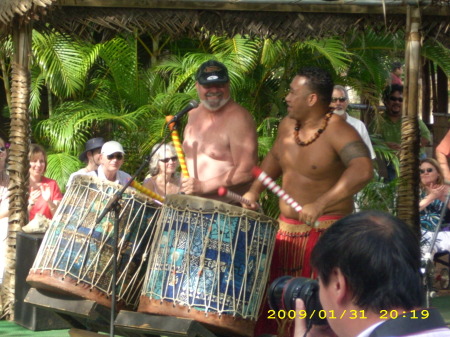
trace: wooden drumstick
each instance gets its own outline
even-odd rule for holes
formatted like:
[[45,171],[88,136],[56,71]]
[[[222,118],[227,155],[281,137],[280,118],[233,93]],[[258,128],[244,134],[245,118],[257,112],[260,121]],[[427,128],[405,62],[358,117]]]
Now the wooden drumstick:
[[[179,161],[183,176],[188,178],[189,176],[188,170],[186,164],[179,136],[178,131],[174,128],[175,124],[174,122],[169,124],[169,127],[171,131],[172,140],[174,144],[174,145],[177,155]],[[172,115],[168,115],[167,117],[166,115],[166,122],[172,121],[173,117]]]
[[255,166],[252,170],[253,176],[263,183],[267,187],[274,193],[283,200],[297,212],[301,212],[302,208],[296,201],[292,198],[270,177],[259,167]]
[[160,195],[145,187],[140,184],[133,179],[133,180],[130,185],[136,189],[137,190],[143,193],[152,198],[161,202],[164,202],[165,198]]
[[235,201],[251,206],[251,202],[247,199],[244,198],[240,195],[231,191],[230,191],[226,188],[222,186],[218,189],[218,195],[221,196],[225,196]]

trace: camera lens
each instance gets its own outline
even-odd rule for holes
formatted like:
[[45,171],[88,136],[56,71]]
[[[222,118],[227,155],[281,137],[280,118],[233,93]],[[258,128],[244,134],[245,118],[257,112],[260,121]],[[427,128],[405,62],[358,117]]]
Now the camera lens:
[[326,319],[319,318],[322,307],[320,303],[318,294],[319,286],[317,281],[311,279],[300,277],[295,278],[291,276],[282,276],[272,282],[269,288],[268,299],[270,307],[275,311],[284,310],[286,311],[295,310],[295,300],[298,298],[302,299],[305,304],[308,321],[311,315],[311,319],[312,323],[317,325],[326,324]]

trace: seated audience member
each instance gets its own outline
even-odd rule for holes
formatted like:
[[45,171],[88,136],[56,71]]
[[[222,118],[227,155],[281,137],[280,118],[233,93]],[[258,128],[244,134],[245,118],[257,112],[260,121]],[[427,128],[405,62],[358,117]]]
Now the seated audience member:
[[120,169],[124,162],[125,153],[123,148],[121,144],[116,141],[109,141],[104,144],[101,149],[100,161],[101,165],[96,170],[86,173],[86,175],[96,177],[123,185],[125,185],[131,177],[128,173],[120,170]]
[[[154,154],[149,164],[150,170],[150,177],[144,181],[143,186],[162,196],[169,194],[175,194],[179,192],[181,180],[177,170],[179,166],[178,158],[174,146],[170,144],[163,144]],[[153,148],[152,153],[156,148],[160,144],[156,144]]]
[[9,178],[6,167],[7,161],[7,148],[4,139],[0,137],[0,284],[2,283],[5,264],[6,262],[6,252],[7,244],[6,244],[8,233],[8,218],[9,212],[8,208],[9,204],[8,199],[8,190]]
[[[381,117],[381,123],[377,126],[375,122],[371,123],[369,126],[369,130],[371,134],[375,134],[379,136],[386,146],[395,151],[399,151],[401,147],[402,106],[403,104],[403,86],[394,84],[386,87],[383,93],[383,100],[386,110]],[[419,119],[418,121],[420,132],[420,145],[421,143],[420,157],[425,157],[425,147],[428,146],[431,140],[431,134],[424,122]],[[393,163],[387,163],[387,180],[390,181],[397,177],[397,176]]]
[[[323,235],[313,249],[311,261],[318,275],[320,302],[323,308],[322,317],[326,314],[328,323],[338,337],[388,337],[399,336],[430,337],[434,336],[449,337],[450,332],[438,311],[432,308],[422,309],[423,289],[420,271],[421,264],[419,243],[415,232],[405,223],[389,214],[376,211],[369,211],[350,215],[334,223]],[[295,337],[311,336],[324,336],[314,325],[308,334],[305,320],[297,316],[295,323]],[[296,309],[302,311],[305,307],[303,301],[296,299]]]
[[387,84],[390,84],[403,85],[403,80],[402,82],[401,76],[403,72],[403,64],[400,62],[393,62],[391,66],[390,79],[390,83]]
[[6,144],[3,138],[0,137],[0,219],[8,217],[8,194],[9,176],[7,170],[7,164],[8,152]]
[[33,220],[37,213],[44,216],[48,219],[52,219],[63,196],[55,180],[50,179],[44,176],[47,165],[47,156],[45,150],[39,145],[35,144],[31,144],[29,154],[30,170],[29,168],[30,184],[29,201],[28,205],[29,217],[29,221]]
[[435,152],[436,158],[439,163],[444,177],[446,181],[450,182],[450,171],[448,161],[449,156],[450,158],[450,130],[449,130],[441,141],[436,148]]
[[101,148],[105,142],[103,138],[99,137],[100,138],[96,138],[90,139],[86,142],[85,147],[85,151],[79,155],[79,160],[86,163],[85,167],[71,174],[67,183],[66,189],[71,183],[74,176],[96,170],[100,164],[100,156]]
[[331,102],[330,106],[334,109],[333,113],[338,115],[345,120],[356,129],[367,146],[370,152],[371,159],[375,159],[376,155],[373,148],[368,131],[364,123],[360,120],[351,116],[347,112],[347,110],[349,103],[348,93],[344,86],[339,85],[335,85],[333,90]]
[[439,222],[442,210],[446,208],[436,240],[432,248],[433,255],[437,252],[450,250],[450,212],[448,208],[445,204],[446,198],[449,191],[449,186],[445,185],[441,169],[437,161],[431,158],[421,160],[420,166],[420,184],[421,190],[419,208],[422,233],[422,237],[424,242],[422,249],[424,253],[429,252],[431,240]]

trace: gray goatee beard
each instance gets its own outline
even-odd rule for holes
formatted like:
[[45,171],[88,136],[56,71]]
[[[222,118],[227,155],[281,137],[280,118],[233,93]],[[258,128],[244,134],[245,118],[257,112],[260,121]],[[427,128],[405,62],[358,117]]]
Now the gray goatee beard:
[[344,110],[338,110],[336,109],[332,112],[335,114],[341,116],[342,116],[347,112]]
[[223,106],[227,104],[231,97],[230,96],[227,98],[223,98],[218,101],[219,102],[214,102],[214,105],[210,104],[212,103],[206,100],[200,100],[203,105],[209,110],[214,111],[216,111],[223,107]]

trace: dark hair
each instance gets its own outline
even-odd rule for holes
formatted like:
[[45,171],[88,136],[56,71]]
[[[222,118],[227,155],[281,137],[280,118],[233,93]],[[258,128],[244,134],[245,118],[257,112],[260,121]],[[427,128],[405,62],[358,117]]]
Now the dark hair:
[[312,91],[318,95],[320,101],[321,101],[328,106],[330,104],[334,85],[331,75],[326,71],[320,68],[314,67],[303,67],[298,71],[297,76],[306,77],[308,80],[307,84],[311,91]]
[[403,91],[403,86],[398,84],[394,84],[386,86],[383,92],[383,101],[384,103],[387,102],[391,94],[392,94],[395,92],[400,92],[402,95]]
[[404,65],[400,62],[393,62],[391,65],[391,71],[394,71],[396,69],[404,67],[402,66]]
[[339,268],[344,276],[353,295],[353,302],[362,309],[375,311],[402,308],[409,310],[422,304],[422,291],[420,269],[420,260],[421,256],[418,238],[410,227],[402,221],[386,213],[378,211],[366,211],[347,216],[333,224],[322,236],[313,250],[310,262],[317,271],[320,278],[324,285],[329,285],[330,276],[334,268]]

